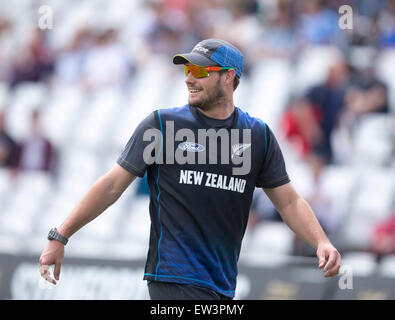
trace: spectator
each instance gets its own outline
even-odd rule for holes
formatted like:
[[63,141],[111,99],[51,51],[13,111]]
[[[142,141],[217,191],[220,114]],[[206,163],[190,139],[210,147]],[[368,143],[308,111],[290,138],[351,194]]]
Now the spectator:
[[240,48],[245,48],[244,50],[255,47],[258,40],[262,33],[262,26],[256,15],[249,12],[254,6],[254,1],[231,1],[229,7],[231,15],[227,19],[223,19],[222,23],[215,23],[213,20],[213,37],[216,38],[226,39]]
[[377,20],[378,45],[382,48],[393,47],[395,44],[395,0],[390,0],[385,3],[384,9],[380,11]]
[[307,160],[307,159],[315,145],[322,141],[322,131],[319,126],[320,116],[318,108],[313,108],[309,102],[305,97],[292,98],[289,106],[282,116],[280,121],[282,130],[285,136],[302,160]]
[[226,25],[228,26],[231,20],[232,16],[230,10],[221,5],[219,1],[207,0],[202,0],[200,1],[194,1],[192,6],[190,6],[188,13],[189,21],[191,21],[191,29],[196,33],[196,37],[200,40],[207,38],[214,38],[218,36],[216,29],[218,25],[222,26]]
[[264,57],[278,57],[292,60],[297,54],[294,27],[294,20],[292,14],[292,9],[289,1],[278,1],[278,5],[277,9],[273,15],[268,16],[267,21],[268,22],[263,34],[261,44],[258,45],[260,55]]
[[42,171],[52,173],[55,167],[55,150],[50,141],[42,134],[40,126],[40,114],[38,110],[34,110],[31,115],[31,135],[21,143],[21,148],[20,155],[19,164],[18,168],[22,170],[29,170]]
[[297,24],[297,31],[298,37],[302,45],[307,45],[311,44],[315,45],[324,44],[341,44],[343,40],[342,37],[342,33],[338,26],[338,14],[332,10],[327,6],[325,6],[325,1],[321,0],[305,0],[297,3],[301,6],[299,17]]
[[370,65],[357,73],[355,78],[351,83],[346,93],[345,100],[345,112],[350,113],[353,118],[358,118],[369,113],[389,113],[388,98],[388,90],[386,85],[382,81],[378,80],[374,73],[373,69]]
[[18,146],[17,144],[6,131],[5,124],[5,113],[2,111],[0,111],[0,167],[15,168],[17,162]]
[[56,60],[55,68],[56,76],[56,80],[62,83],[72,85],[81,82],[81,69],[85,58],[90,48],[93,44],[93,36],[91,30],[83,28],[78,30],[69,46],[61,50]]
[[52,75],[54,63],[54,58],[53,51],[46,42],[45,35],[39,28],[35,28],[32,32],[26,43],[26,47],[19,51],[14,64],[11,76],[10,86],[13,87],[21,82],[28,81],[46,81],[50,75]]
[[125,49],[117,39],[117,31],[114,29],[108,29],[97,36],[94,46],[88,51],[87,55],[82,67],[82,78],[83,88],[88,91],[98,89],[104,86],[108,86],[123,87],[129,78],[130,74],[130,64]]
[[380,258],[382,255],[395,253],[395,211],[389,217],[375,226],[369,240],[370,242],[370,250],[376,254]]
[[[151,20],[147,25],[144,31],[144,36],[148,46],[152,54],[161,55],[172,56],[176,53],[174,48],[184,48],[184,50],[190,47],[191,42],[194,42],[194,37],[197,37],[191,27],[198,12],[191,16],[191,21],[188,20],[189,9],[191,4],[186,2],[181,2],[177,4],[173,1],[166,1],[162,2],[158,1],[149,2],[149,9],[152,16]],[[189,33],[189,37],[185,36]]]
[[290,115],[286,113],[284,117],[290,117],[294,124],[295,122],[300,134],[308,145],[304,148],[309,152],[314,149],[322,155],[327,163],[333,163],[333,158],[331,140],[332,131],[338,123],[339,115],[344,106],[345,95],[349,85],[350,77],[349,68],[345,60],[339,59],[331,65],[325,82],[309,89],[305,96],[301,101],[302,108],[299,111],[298,106],[292,106],[294,112]]
[[10,21],[6,19],[0,19],[0,81],[8,81],[10,76],[11,70],[11,66],[14,53],[16,49],[15,46],[15,40],[12,36],[12,25]]
[[355,74],[345,94],[344,103],[344,107],[339,115],[337,133],[337,137],[341,139],[342,143],[337,145],[336,160],[340,163],[347,163],[352,160],[352,152],[349,151],[354,149],[354,141],[355,134],[361,119],[367,115],[380,113],[389,114],[389,109],[388,88],[384,83],[377,79],[371,66],[362,69]]

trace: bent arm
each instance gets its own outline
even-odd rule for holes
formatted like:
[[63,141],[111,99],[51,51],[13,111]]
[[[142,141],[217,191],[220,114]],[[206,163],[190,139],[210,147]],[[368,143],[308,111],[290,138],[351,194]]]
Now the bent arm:
[[263,189],[270,199],[280,214],[284,222],[294,231],[296,235],[300,237],[317,249],[317,256],[319,260],[318,264],[319,268],[324,268],[325,276],[326,277],[337,275],[340,267],[341,257],[339,253],[329,240],[326,235],[307,201],[300,197],[290,182],[282,186],[270,189]]
[[291,183],[286,184],[277,188],[267,189],[263,189],[280,214],[283,220],[295,233],[295,234],[303,239],[317,249],[319,243],[325,242],[329,242],[327,237],[310,206],[305,199],[304,199],[296,192]]
[[88,223],[93,220],[102,213],[110,206],[117,201],[124,191],[135,178],[135,176],[117,164],[110,170],[110,171],[96,181],[63,223],[58,229],[59,233],[68,238]]

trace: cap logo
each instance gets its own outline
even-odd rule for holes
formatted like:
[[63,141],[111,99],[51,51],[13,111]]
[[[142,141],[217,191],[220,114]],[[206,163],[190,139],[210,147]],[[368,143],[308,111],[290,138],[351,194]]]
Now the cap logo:
[[204,53],[208,53],[209,51],[209,49],[205,48],[199,44],[198,44],[194,47],[193,51],[199,51]]

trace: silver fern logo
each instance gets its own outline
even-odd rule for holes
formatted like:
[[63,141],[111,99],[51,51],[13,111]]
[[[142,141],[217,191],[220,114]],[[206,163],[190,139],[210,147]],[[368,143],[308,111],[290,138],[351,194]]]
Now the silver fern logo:
[[235,155],[240,156],[241,156],[244,151],[248,149],[251,145],[252,144],[236,144],[232,146],[232,153],[231,158],[233,159]]

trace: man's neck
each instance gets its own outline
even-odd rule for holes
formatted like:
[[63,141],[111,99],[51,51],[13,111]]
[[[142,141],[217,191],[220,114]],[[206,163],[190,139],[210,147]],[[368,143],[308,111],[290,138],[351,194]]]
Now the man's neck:
[[204,110],[199,107],[197,107],[199,111],[205,115],[205,116],[216,119],[226,119],[233,113],[235,108],[232,100],[225,104],[217,105],[214,106],[210,108],[205,108]]

